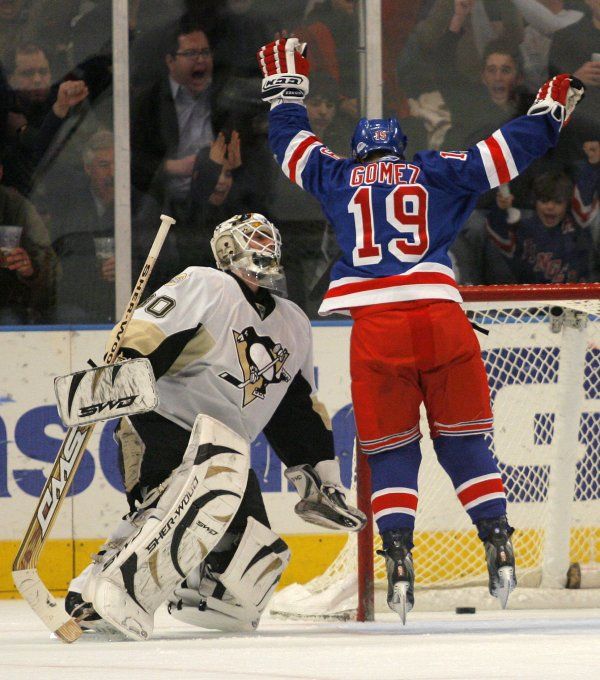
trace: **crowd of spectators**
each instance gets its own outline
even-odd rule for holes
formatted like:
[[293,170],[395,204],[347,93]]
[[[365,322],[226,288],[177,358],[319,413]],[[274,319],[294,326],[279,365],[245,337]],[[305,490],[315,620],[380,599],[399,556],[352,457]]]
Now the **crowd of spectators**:
[[397,79],[409,113],[402,119],[413,150],[431,148],[447,151],[466,149],[509,120],[527,111],[538,88],[547,78],[560,73],[572,73],[586,84],[586,97],[572,122],[563,130],[558,147],[508,185],[483,196],[452,250],[460,284],[545,283],[600,281],[600,167],[596,153],[600,137],[600,0],[438,0],[418,3],[421,10],[397,55]]
[[[314,131],[337,155],[348,155],[350,134],[360,114],[359,19],[356,0],[129,0],[132,255],[132,271],[136,276],[163,211],[176,219],[150,284],[156,287],[190,265],[213,266],[209,242],[215,225],[235,213],[258,210],[273,220],[282,231],[289,297],[315,317],[331,263],[337,255],[330,228],[315,201],[289,182],[277,168],[268,149],[266,109],[260,99],[260,78],[255,59],[256,48],[278,35],[295,35],[308,42],[312,85],[306,103]],[[458,280],[464,284],[600,281],[600,0],[381,0],[384,116],[397,115],[409,137],[408,158],[419,149],[464,150],[527,109],[544,79],[562,71],[573,73],[587,85],[586,96],[556,149],[514,181],[483,197],[452,249]],[[111,0],[0,0],[0,226],[22,226],[19,246],[0,258],[0,324],[114,322],[115,234]]]

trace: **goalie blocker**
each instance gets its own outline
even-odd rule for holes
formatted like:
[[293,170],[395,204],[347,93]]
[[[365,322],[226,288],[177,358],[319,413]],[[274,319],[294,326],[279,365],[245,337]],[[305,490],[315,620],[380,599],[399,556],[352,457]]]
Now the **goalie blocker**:
[[124,547],[113,554],[107,551],[96,565],[82,592],[83,599],[92,603],[96,612],[108,623],[132,640],[146,640],[152,635],[155,610],[165,601],[175,588],[215,547],[227,529],[241,502],[246,484],[249,466],[249,447],[246,441],[221,423],[205,415],[199,415],[196,420],[181,464],[159,488],[160,495],[154,507],[147,508],[136,521],[138,525],[124,542]]
[[154,374],[149,360],[145,358],[136,358],[73,373],[55,378],[54,386],[59,414],[64,425],[68,427],[82,426],[101,421],[142,413],[155,409],[158,404],[158,395],[156,389]]

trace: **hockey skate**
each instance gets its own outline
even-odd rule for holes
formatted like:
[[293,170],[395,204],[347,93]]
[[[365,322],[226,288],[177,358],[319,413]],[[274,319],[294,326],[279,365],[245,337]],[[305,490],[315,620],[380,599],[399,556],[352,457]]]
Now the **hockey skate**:
[[510,537],[515,530],[509,526],[507,518],[504,516],[496,518],[480,520],[477,524],[479,535],[484,544],[489,577],[489,591],[491,595],[499,599],[503,609],[506,607],[510,593],[514,590],[517,584],[515,568],[515,562],[513,546]]
[[376,552],[385,557],[388,585],[387,603],[392,610],[399,614],[403,624],[406,625],[406,615],[414,606],[414,571],[411,551],[412,545],[412,531],[408,529],[400,529],[382,533],[384,549]]
[[339,467],[336,461],[323,461],[317,464],[316,469],[309,465],[305,464],[287,468],[285,472],[287,479],[293,483],[302,499],[295,505],[295,512],[303,519],[308,522],[331,529],[350,531],[360,531],[366,523],[366,516],[358,509],[347,505],[343,486],[336,480],[331,479],[332,475],[326,476],[323,471],[336,472],[339,479]]
[[102,618],[95,610],[92,603],[84,601],[82,594],[74,591],[69,591],[65,599],[65,609],[70,616],[75,620],[84,631],[93,632],[111,636],[121,636],[120,632]]
[[[120,633],[97,613],[92,603],[86,601],[82,595],[81,591],[85,584],[93,569],[92,563],[70,582],[64,605],[66,611],[79,625],[84,631],[93,632],[109,635],[120,635]],[[95,556],[98,561],[102,556],[102,551]]]

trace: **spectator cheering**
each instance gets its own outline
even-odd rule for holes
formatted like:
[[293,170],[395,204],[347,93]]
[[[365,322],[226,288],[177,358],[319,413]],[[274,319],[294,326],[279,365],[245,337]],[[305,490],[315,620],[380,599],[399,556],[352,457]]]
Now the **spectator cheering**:
[[52,75],[46,54],[40,46],[30,43],[16,46],[10,54],[6,64],[9,83],[15,93],[14,107],[8,118],[8,153],[5,160],[6,166],[6,183],[16,187],[22,192],[28,194],[32,186],[33,174],[44,155],[57,140],[58,134],[74,107],[84,101],[89,94],[85,82],[78,80],[68,80],[61,83],[56,90],[52,88]]
[[165,57],[168,75],[143,93],[135,104],[135,111],[132,124],[132,159],[133,183],[141,191],[151,193],[165,209],[178,220],[178,228],[186,221],[190,188],[198,151],[211,145],[214,139],[211,96],[213,68],[212,52],[206,33],[196,25],[182,22],[175,29]]
[[570,212],[574,186],[570,179],[564,174],[543,174],[534,179],[533,188],[535,210],[531,215],[512,208],[512,194],[505,192],[497,192],[497,207],[490,212],[488,220],[488,233],[495,246],[507,260],[517,283],[578,283],[589,281],[592,244],[590,230],[579,226]]

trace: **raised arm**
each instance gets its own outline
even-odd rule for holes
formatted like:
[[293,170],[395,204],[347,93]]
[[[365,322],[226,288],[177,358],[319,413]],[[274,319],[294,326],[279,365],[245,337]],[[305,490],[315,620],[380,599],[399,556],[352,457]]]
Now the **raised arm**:
[[512,0],[513,4],[521,13],[526,22],[546,36],[550,36],[555,32],[573,23],[581,18],[582,13],[576,10],[569,10],[556,14],[549,9],[537,0]]
[[481,193],[510,181],[526,169],[533,160],[542,156],[557,143],[560,130],[569,120],[575,107],[584,94],[584,85],[577,79],[565,73],[546,82],[539,91],[533,104],[526,115],[512,120],[488,137],[466,151],[448,152],[428,151],[418,155],[431,181],[447,188],[457,187],[466,192]]
[[263,75],[262,90],[262,98],[271,105],[269,117],[269,142],[277,161],[285,175],[293,182],[322,200],[325,198],[326,187],[332,175],[344,163],[318,139],[311,129],[303,100],[309,89],[309,65],[305,55],[305,44],[301,44],[296,38],[277,40],[262,47],[256,55]]

